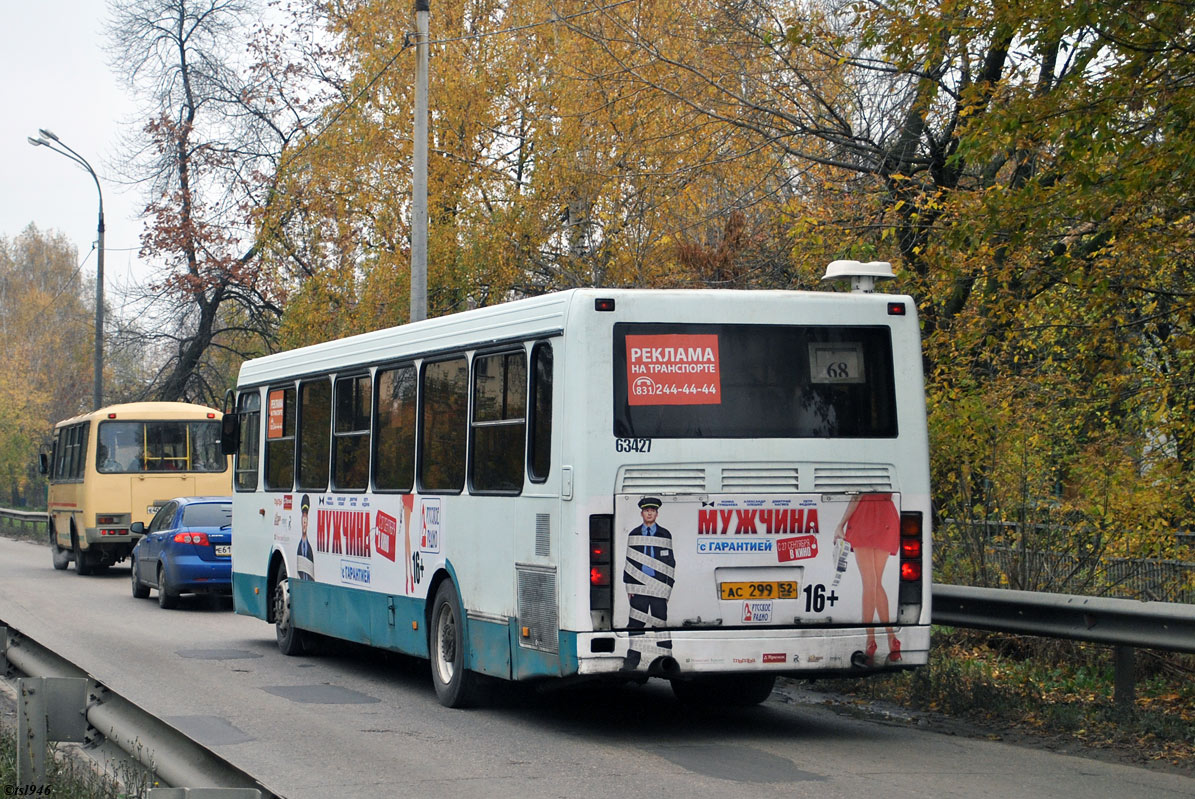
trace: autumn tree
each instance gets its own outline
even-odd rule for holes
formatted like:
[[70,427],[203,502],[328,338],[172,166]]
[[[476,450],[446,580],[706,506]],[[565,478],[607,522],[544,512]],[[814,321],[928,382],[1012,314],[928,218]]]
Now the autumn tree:
[[257,268],[257,235],[252,220],[253,209],[268,200],[275,158],[291,128],[285,103],[279,103],[281,75],[258,69],[242,53],[250,37],[257,6],[250,0],[112,0],[110,33],[113,60],[142,101],[146,121],[130,144],[129,177],[144,184],[148,195],[146,232],[142,236],[142,257],[160,264],[159,278],[145,292],[151,323],[127,333],[163,359],[146,393],[161,399],[215,401],[232,380],[241,357],[265,349],[281,308]]
[[940,507],[949,517],[1023,521],[1012,543],[1024,549],[1054,549],[1086,557],[1114,553],[1149,554],[1170,552],[1172,528],[1191,525],[1193,506],[1191,426],[1191,198],[1192,29],[1186,4],[1151,2],[1124,4],[897,3],[716,2],[716,17],[750,55],[738,71],[695,57],[687,34],[635,38],[640,54],[627,73],[642,91],[660,93],[751,134],[759,146],[781,153],[803,178],[788,207],[796,260],[818,268],[828,257],[884,255],[898,264],[907,289],[919,297],[929,366],[935,478]]
[[37,471],[37,454],[49,447],[52,424],[90,409],[94,308],[89,299],[94,291],[81,277],[77,249],[60,233],[42,232],[32,224],[12,240],[0,237],[0,369],[7,376],[0,387],[0,479],[11,494],[5,501],[19,506],[25,498],[37,502],[44,500],[44,483]]
[[[635,57],[637,36],[658,35],[678,25],[695,32],[701,21],[666,4],[625,4],[627,20],[602,20],[610,9],[590,2],[552,3],[444,2],[433,7],[431,90],[429,294],[433,314],[555,289],[581,285],[766,285],[789,280],[787,246],[776,210],[794,183],[776,155],[744,140],[732,126],[708,120],[693,108],[636,87],[627,62]],[[318,122],[284,156],[278,195],[268,261],[290,276],[291,300],[281,335],[290,344],[402,322],[407,305],[413,53],[409,4],[371,2],[328,5],[328,33],[336,43],[323,74],[340,76],[335,98]],[[581,24],[609,29],[600,41],[575,30]],[[731,61],[733,56],[711,49],[705,57]]]
[[[1185,3],[1090,4],[730,0],[521,3],[452,0],[433,7],[430,295],[434,313],[572,285],[701,285],[810,287],[833,257],[894,260],[903,290],[917,296],[924,333],[937,505],[944,519],[1022,523],[1012,539],[955,540],[947,525],[940,554],[1000,544],[1098,559],[1110,553],[1165,554],[1195,513],[1191,307],[1192,33]],[[325,4],[335,97],[282,160],[268,260],[294,291],[282,332],[288,344],[404,321],[406,303],[411,89],[410,4],[367,0]],[[963,557],[958,568],[975,579],[1009,579],[1008,572],[987,573]]]

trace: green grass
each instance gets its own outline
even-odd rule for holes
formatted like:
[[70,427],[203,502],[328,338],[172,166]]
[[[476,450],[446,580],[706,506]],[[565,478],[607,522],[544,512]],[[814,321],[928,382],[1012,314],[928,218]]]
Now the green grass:
[[12,539],[47,543],[48,548],[48,533],[43,525],[35,527],[31,524],[17,524],[8,519],[0,519],[0,536]]
[[976,722],[988,730],[1002,730],[1077,742],[1088,748],[1107,750],[1140,762],[1154,761],[1195,772],[1195,656],[1143,651],[1137,653],[1136,700],[1131,710],[1123,711],[1114,700],[1114,651],[1109,647],[1051,639],[935,627],[930,664],[918,670],[871,678],[820,681],[817,685],[859,697],[891,701],[908,708]]
[[149,776],[140,769],[123,766],[118,767],[119,779],[98,773],[91,764],[84,761],[82,757],[56,756],[52,750],[46,754],[47,776],[44,785],[23,785],[17,781],[16,750],[16,736],[13,728],[0,728],[0,789],[6,797],[18,795],[17,789],[26,788],[25,796],[34,797],[48,796],[57,799],[143,799],[152,785]]

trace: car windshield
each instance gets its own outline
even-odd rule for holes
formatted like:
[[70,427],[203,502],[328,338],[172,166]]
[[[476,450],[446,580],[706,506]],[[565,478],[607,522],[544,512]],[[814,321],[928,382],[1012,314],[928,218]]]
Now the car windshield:
[[188,527],[221,527],[231,525],[231,518],[232,508],[231,503],[203,503],[184,506],[181,525]]

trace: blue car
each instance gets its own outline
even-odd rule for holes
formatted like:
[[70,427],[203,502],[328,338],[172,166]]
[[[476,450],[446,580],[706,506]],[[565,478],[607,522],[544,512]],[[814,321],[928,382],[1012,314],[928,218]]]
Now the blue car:
[[143,536],[132,550],[131,585],[134,598],[148,598],[150,588],[157,588],[159,604],[162,608],[174,608],[181,593],[231,594],[232,499],[224,496],[177,498],[164,503],[146,528],[141,522],[132,523],[130,533]]

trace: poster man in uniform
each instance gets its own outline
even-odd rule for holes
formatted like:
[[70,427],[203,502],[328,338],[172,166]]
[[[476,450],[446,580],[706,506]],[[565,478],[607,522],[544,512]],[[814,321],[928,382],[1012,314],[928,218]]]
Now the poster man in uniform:
[[662,500],[654,497],[643,497],[638,502],[643,523],[631,530],[628,536],[623,578],[628,595],[629,605],[628,629],[632,638],[623,668],[630,670],[637,669],[644,654],[671,654],[672,643],[665,632],[649,642],[643,638],[647,628],[662,628],[666,626],[669,599],[674,582],[675,564],[671,533],[656,523]]
[[301,539],[298,546],[296,560],[297,576],[300,580],[309,581],[314,581],[314,558],[312,548],[308,538],[308,526],[310,506],[310,500],[308,495],[303,495],[300,508],[301,512]]

